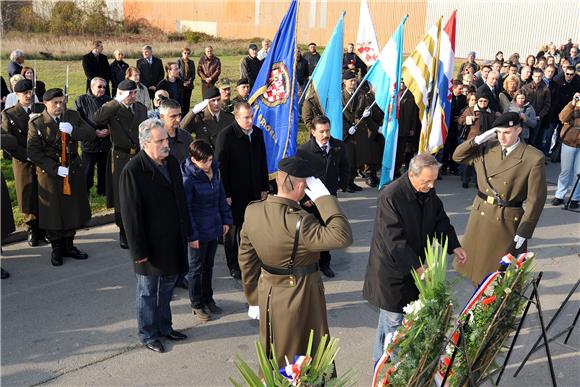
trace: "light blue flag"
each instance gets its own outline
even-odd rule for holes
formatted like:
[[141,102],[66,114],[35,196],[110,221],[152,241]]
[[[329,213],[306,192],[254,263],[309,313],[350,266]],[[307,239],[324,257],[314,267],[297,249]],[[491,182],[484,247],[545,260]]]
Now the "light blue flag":
[[380,109],[385,113],[383,125],[381,131],[385,138],[385,145],[382,162],[382,170],[379,189],[386,184],[393,180],[397,144],[398,126],[398,98],[402,69],[403,57],[402,53],[403,47],[403,26],[407,19],[406,15],[396,30],[381,52],[378,59],[366,75],[364,79],[373,85],[375,93],[375,102]]
[[324,114],[330,119],[331,125],[331,136],[339,140],[343,140],[342,115],[342,60],[343,52],[344,18],[346,12],[343,12],[338,21],[334,31],[320,59],[311,76],[311,85],[317,93]]
[[299,117],[298,113],[297,82],[295,74],[296,40],[296,34],[297,0],[292,0],[288,11],[282,21],[254,84],[249,101],[254,111],[254,124],[262,130],[266,149],[268,171],[271,175],[277,171],[278,160],[295,155],[297,145],[298,123]]

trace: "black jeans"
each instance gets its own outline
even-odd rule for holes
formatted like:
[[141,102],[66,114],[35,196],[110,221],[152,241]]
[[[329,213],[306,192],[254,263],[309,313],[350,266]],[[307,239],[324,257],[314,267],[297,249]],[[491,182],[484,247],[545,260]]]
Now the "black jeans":
[[207,242],[200,242],[198,249],[189,248],[189,270],[187,277],[190,301],[192,308],[200,309],[204,305],[210,304],[214,302],[213,298],[212,279],[214,260],[218,244],[217,240]]
[[97,168],[97,195],[105,195],[106,191],[105,185],[106,175],[106,167],[108,152],[91,153],[87,152],[83,152],[82,156],[82,160],[84,168],[84,172],[86,180],[87,187],[87,191],[91,191],[90,190],[94,184],[94,175],[95,165]]
[[224,237],[224,247],[226,258],[227,265],[230,271],[233,270],[240,270],[239,266],[238,257],[238,253],[240,234],[241,229],[243,225],[236,225],[232,224],[228,232]]

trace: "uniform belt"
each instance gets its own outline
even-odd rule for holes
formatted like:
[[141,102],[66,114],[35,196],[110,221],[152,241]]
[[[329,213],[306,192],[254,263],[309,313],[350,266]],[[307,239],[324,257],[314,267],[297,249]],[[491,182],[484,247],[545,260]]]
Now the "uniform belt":
[[269,273],[275,275],[284,275],[305,276],[316,272],[320,269],[318,263],[316,263],[304,266],[298,266],[291,269],[289,268],[282,268],[272,267],[262,263],[262,268]]
[[519,201],[510,201],[502,200],[502,199],[491,196],[489,196],[485,194],[480,191],[478,191],[477,195],[487,203],[497,205],[501,207],[513,207],[518,208],[522,207],[523,202]]
[[138,151],[138,149],[136,148],[123,148],[115,146],[113,146],[113,150],[117,152],[125,153],[131,156],[131,157],[136,155]]

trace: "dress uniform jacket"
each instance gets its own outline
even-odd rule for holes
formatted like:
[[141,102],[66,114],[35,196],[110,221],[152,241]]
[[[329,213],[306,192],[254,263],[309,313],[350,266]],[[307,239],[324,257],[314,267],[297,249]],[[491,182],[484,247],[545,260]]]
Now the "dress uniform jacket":
[[294,267],[304,266],[317,263],[322,251],[346,248],[352,243],[352,230],[335,197],[329,195],[317,199],[316,204],[324,222],[323,224],[313,215],[302,210],[297,202],[276,196],[270,196],[265,200],[252,203],[247,208],[243,227],[241,231],[239,257],[244,292],[250,305],[260,305],[260,341],[269,354],[273,342],[279,364],[283,364],[284,355],[293,360],[295,355],[303,355],[306,351],[310,329],[314,330],[314,352],[321,337],[329,332],[328,328],[324,288],[319,271],[303,276],[274,275],[261,268],[262,263],[275,268],[288,268],[294,242],[297,222],[302,218]]
[[219,133],[234,122],[234,115],[224,110],[220,110],[218,122],[215,120],[208,107],[207,107],[201,112],[196,114],[191,111],[183,118],[180,125],[181,129],[184,129],[190,133],[195,133],[196,139],[202,139],[208,141],[215,149],[215,144]]
[[[343,140],[347,152],[347,156],[351,165],[351,171],[356,169],[367,162],[369,151],[369,142],[367,130],[366,120],[370,118],[364,119],[357,127],[356,131],[353,136],[348,133],[348,129],[352,126],[356,125],[362,117],[363,112],[367,106],[370,106],[365,99],[363,93],[358,93],[350,103],[347,108],[343,113]],[[344,107],[351,97],[351,93],[343,89],[342,96],[342,103]]]
[[[0,210],[1,214],[0,218],[1,220],[0,227],[1,235],[0,242],[3,242],[6,237],[15,231],[15,225],[11,201],[8,188],[3,174],[0,172],[0,190],[1,205]],[[12,135],[1,134],[1,140],[2,148],[9,147],[16,147],[17,143],[16,139]]]
[[78,141],[82,141],[94,139],[96,135],[94,129],[80,117],[79,113],[68,109],[63,113],[61,121],[70,123],[73,129],[69,138],[68,161],[69,172],[68,177],[71,189],[71,195],[64,195],[63,190],[64,178],[57,175],[58,167],[60,166],[62,152],[61,133],[58,125],[46,110],[42,114],[30,119],[27,144],[28,156],[36,166],[36,172],[38,179],[39,223],[40,229],[51,230],[73,230],[82,227],[90,220],[91,214],[82,162],[78,154]]
[[495,140],[477,146],[474,141],[467,141],[457,147],[452,158],[457,162],[474,166],[477,176],[477,185],[483,194],[494,197],[492,188],[496,190],[502,200],[517,202],[525,202],[525,209],[521,207],[501,207],[495,204],[490,204],[478,196],[475,197],[463,240],[468,259],[465,264],[453,263],[456,270],[468,276],[474,285],[478,285],[489,272],[497,270],[501,257],[514,250],[514,236],[518,235],[527,239],[531,238],[545,203],[547,191],[543,153],[533,147],[522,142],[501,161],[501,145]]
[[[23,106],[18,101],[16,105],[7,109],[2,112],[2,134],[13,137],[16,141],[3,144],[3,149],[9,152],[12,157],[12,166],[16,189],[17,198],[21,212],[25,214],[38,214],[38,187],[36,173],[34,164],[28,160],[27,150],[27,146],[29,114],[25,111]],[[35,104],[31,107],[34,113],[41,113],[44,109],[43,104]]]
[[142,104],[136,101],[133,105],[134,114],[124,105],[115,100],[111,100],[102,106],[101,109],[94,114],[93,119],[96,125],[109,128],[110,138],[113,145],[107,163],[107,179],[106,183],[107,195],[107,206],[110,208],[114,207],[118,211],[120,207],[118,190],[119,178],[123,168],[126,164],[139,150],[138,128],[139,124],[147,119],[147,108]]

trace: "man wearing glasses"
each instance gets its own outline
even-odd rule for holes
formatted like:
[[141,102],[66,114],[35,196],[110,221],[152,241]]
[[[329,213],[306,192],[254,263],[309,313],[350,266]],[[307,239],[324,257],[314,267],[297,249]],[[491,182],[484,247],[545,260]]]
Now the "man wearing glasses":
[[96,77],[91,80],[89,91],[85,94],[78,97],[75,101],[75,106],[77,111],[86,122],[95,130],[96,138],[89,141],[83,141],[81,144],[82,152],[83,170],[86,180],[88,192],[94,184],[94,175],[95,165],[97,168],[97,194],[103,197],[106,193],[105,187],[106,167],[107,157],[111,147],[111,143],[108,128],[104,126],[100,127],[93,121],[93,116],[103,105],[111,100],[111,97],[105,95],[106,85],[106,81],[102,78]]

